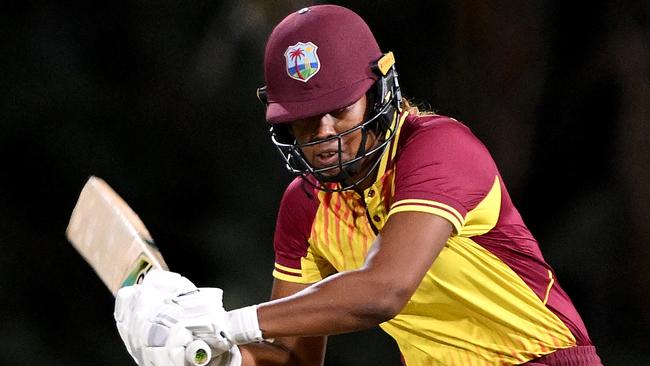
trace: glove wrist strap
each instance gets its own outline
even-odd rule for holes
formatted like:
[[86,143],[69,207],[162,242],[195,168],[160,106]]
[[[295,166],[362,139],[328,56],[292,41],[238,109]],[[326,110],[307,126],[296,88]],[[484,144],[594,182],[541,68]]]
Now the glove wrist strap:
[[227,320],[226,324],[229,324],[228,337],[234,344],[240,345],[255,342],[259,342],[264,340],[259,325],[257,314],[257,305],[250,306],[230,311],[226,313]]

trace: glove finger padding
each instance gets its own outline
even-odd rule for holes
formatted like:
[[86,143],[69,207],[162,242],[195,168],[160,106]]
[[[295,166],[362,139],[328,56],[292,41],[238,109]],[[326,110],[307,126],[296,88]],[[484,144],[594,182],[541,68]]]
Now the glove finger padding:
[[203,340],[210,345],[215,356],[224,353],[233,347],[233,345],[226,336],[225,330],[223,326],[225,323],[225,310],[222,305],[222,300],[223,290],[216,288],[201,288],[193,293],[175,298],[173,301],[184,309],[183,325],[192,332],[194,336]]
[[197,290],[197,287],[188,279],[177,273],[173,272],[158,270],[150,270],[147,274],[141,284],[142,286],[154,288],[164,293],[169,297],[179,296]]
[[[166,304],[157,309],[157,314],[152,317],[146,325],[144,332],[141,336],[145,339],[145,345],[148,346],[159,347],[164,346],[170,342],[170,336],[174,333],[171,331],[179,328],[186,329],[178,322],[183,318],[184,313],[182,308],[170,300],[165,300]],[[186,333],[191,334],[188,330]]]
[[[152,270],[147,275],[141,284],[120,289],[116,295],[116,299],[114,315],[119,334],[129,353],[139,365],[151,365],[145,362],[149,359],[157,360],[169,353],[166,348],[169,343],[172,353],[180,353],[184,358],[184,345],[192,339],[191,332],[178,323],[183,316],[183,308],[171,301],[170,299],[182,294],[190,293],[198,289],[186,278],[171,272]],[[146,347],[153,348],[160,347],[165,348],[165,353],[151,349],[144,352]],[[153,365],[165,365],[157,362]],[[175,360],[177,356],[169,356]]]
[[150,319],[158,313],[158,309],[165,305],[164,299],[168,296],[152,286],[137,285],[120,289],[116,295],[116,304],[114,314],[118,331],[129,353],[136,361],[140,365],[144,365],[142,351],[146,344],[151,323]]
[[[161,324],[157,324],[158,328],[156,332],[149,332],[150,338],[147,343],[149,343],[143,350],[142,354],[144,365],[167,366],[186,366],[186,345],[195,340],[190,331],[183,327],[181,323],[176,321],[173,326],[167,327]],[[156,339],[154,334],[159,335]],[[164,339],[164,343],[159,343]]]

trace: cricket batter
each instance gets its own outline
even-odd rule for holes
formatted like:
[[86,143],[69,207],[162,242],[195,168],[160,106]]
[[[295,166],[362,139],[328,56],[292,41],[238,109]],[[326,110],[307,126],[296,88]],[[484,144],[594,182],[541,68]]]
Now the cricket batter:
[[502,177],[485,146],[461,123],[448,117],[418,111],[402,98],[392,53],[382,53],[368,26],[357,14],[340,6],[322,5],[303,9],[288,16],[274,29],[267,42],[264,62],[266,86],[257,92],[265,106],[272,137],[288,168],[299,175],[286,189],[279,211],[274,241],[275,253],[274,282],[271,301],[226,312],[221,306],[219,289],[198,289],[182,276],[166,272],[151,273],[142,284],[119,291],[115,316],[126,347],[140,365],[184,365],[182,339],[202,338],[213,347],[213,365],[323,365],[327,336],[379,326],[397,341],[405,365],[602,365],[581,318],[541,253],[540,249],[511,200]]

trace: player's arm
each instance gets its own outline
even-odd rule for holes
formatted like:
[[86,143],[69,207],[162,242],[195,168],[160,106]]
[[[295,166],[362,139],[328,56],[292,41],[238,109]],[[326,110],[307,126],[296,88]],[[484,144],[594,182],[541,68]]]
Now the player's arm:
[[[278,339],[278,344],[261,344],[246,346],[245,358],[249,365],[298,364],[305,358],[304,364],[322,364],[323,350],[326,335],[350,332],[375,326],[396,316],[412,295],[444,246],[452,230],[450,222],[433,214],[417,212],[401,212],[392,214],[371,248],[363,267],[358,270],[338,273],[308,287],[277,281],[274,290],[273,300],[259,305],[232,310],[221,316],[207,316],[203,328],[214,328],[214,334],[205,339],[225,337],[229,343],[241,346],[266,339]],[[133,324],[129,329],[129,337],[140,337],[137,332],[141,324]],[[195,296],[198,303],[203,302],[198,292]]]
[[[259,365],[322,365],[324,360],[326,341],[327,338],[323,336],[315,337],[280,337],[275,339],[273,343],[264,342],[245,345],[240,347],[244,366]],[[301,284],[275,279],[272,291],[271,300],[283,298],[294,294],[308,287],[310,285]]]
[[260,330],[265,338],[272,338],[296,336],[314,336],[343,333],[370,328],[390,319],[398,314],[415,291],[424,276],[444,246],[452,231],[452,226],[447,220],[432,214],[417,212],[401,212],[390,216],[382,231],[373,244],[365,263],[361,269],[337,274],[288,296],[258,305],[257,312]]

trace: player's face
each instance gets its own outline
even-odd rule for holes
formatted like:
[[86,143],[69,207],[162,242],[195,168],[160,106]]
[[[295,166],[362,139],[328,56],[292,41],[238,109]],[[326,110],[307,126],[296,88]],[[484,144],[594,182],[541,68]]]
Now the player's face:
[[[291,123],[290,128],[293,135],[299,144],[310,143],[325,139],[342,133],[351,129],[363,122],[366,115],[367,99],[365,95],[356,102],[348,106],[323,115],[299,120]],[[339,144],[338,139],[333,139],[301,148],[304,156],[313,168],[318,169],[339,165]],[[362,137],[361,129],[341,137],[341,164],[349,161],[355,157],[359,149]],[[370,149],[376,142],[376,136],[369,130],[366,141],[366,150]],[[322,172],[327,176],[334,176],[339,173],[339,167]]]

